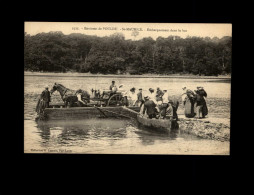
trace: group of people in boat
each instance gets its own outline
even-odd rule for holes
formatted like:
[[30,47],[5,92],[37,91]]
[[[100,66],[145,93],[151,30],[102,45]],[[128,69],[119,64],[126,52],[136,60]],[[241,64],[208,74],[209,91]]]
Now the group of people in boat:
[[[123,106],[136,106],[140,107],[140,116],[146,116],[151,119],[153,118],[162,119],[169,118],[173,119],[178,120],[177,110],[179,105],[179,101],[175,98],[171,98],[168,93],[167,89],[161,90],[158,86],[156,91],[152,88],[148,88],[149,93],[143,93],[143,89],[139,87],[138,91],[134,86],[130,89],[126,89],[124,85],[120,84],[118,88],[114,80],[109,87],[110,95],[117,93],[121,93],[123,100]],[[194,92],[186,87],[183,86],[182,100],[184,107],[184,113],[186,117],[191,118],[197,116],[197,118],[204,118],[208,113],[208,111],[205,98],[207,97],[207,94],[203,87],[197,87],[197,90],[194,90]],[[40,99],[37,104],[36,111],[39,112],[49,107],[49,102],[51,101],[50,92],[46,86],[44,91],[40,94]],[[82,97],[82,93],[77,91],[76,96],[77,94],[78,104],[81,106],[88,103]]]
[[[143,89],[139,88],[137,92],[135,86],[129,90],[125,89],[124,85],[120,84],[118,88],[117,87],[114,80],[109,88],[114,94],[119,90],[122,94],[124,106],[140,106],[140,113],[143,117],[145,115],[149,118],[165,119],[166,117],[171,118],[178,120],[177,110],[179,105],[179,101],[175,98],[171,98],[168,93],[167,89],[161,90],[158,86],[156,90],[149,88],[148,90],[148,94],[143,94]],[[208,114],[208,110],[205,99],[207,96],[207,94],[203,87],[198,86],[194,92],[186,87],[182,87],[183,93],[181,94],[184,107],[184,113],[186,117],[191,118],[195,117],[199,118],[204,118]]]
[[158,87],[156,91],[152,88],[148,88],[149,93],[143,93],[143,89],[141,88],[135,89],[137,88],[133,87],[130,89],[126,89],[123,84],[120,84],[118,88],[115,84],[115,81],[112,81],[112,83],[110,86],[110,90],[112,90],[112,92],[121,92],[123,99],[123,105],[126,106],[136,106],[140,107],[140,115],[142,116],[146,116],[151,119],[154,118],[161,119],[170,118],[178,120],[177,111],[179,105],[179,101],[173,98],[169,98],[169,95],[166,88],[162,90]]

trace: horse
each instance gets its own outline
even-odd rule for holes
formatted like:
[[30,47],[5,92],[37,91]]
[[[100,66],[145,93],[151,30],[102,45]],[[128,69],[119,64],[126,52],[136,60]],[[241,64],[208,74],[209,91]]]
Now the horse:
[[65,107],[67,107],[69,103],[70,108],[71,107],[77,102],[78,102],[78,99],[76,95],[78,92],[82,94],[85,100],[87,100],[88,104],[90,101],[90,96],[88,92],[80,89],[76,91],[74,90],[69,89],[65,87],[61,84],[57,83],[56,82],[50,91],[50,94],[55,93],[53,92],[58,91],[60,93],[61,97],[65,104]]

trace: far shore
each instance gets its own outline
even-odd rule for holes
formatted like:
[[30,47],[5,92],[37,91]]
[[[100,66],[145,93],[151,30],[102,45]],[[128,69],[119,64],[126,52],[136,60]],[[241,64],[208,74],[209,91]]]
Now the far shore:
[[110,77],[121,78],[175,78],[194,79],[222,79],[231,80],[231,75],[227,75],[209,76],[203,76],[187,74],[172,74],[168,75],[150,74],[135,75],[125,74],[98,74],[86,73],[68,72],[64,73],[44,72],[34,72],[24,71],[24,76],[45,76],[64,77],[107,77],[112,78]]

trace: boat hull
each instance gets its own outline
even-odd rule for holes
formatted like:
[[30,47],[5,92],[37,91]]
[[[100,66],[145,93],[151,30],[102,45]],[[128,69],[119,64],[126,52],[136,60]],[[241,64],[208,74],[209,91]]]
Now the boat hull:
[[144,126],[148,127],[157,128],[161,128],[171,130],[172,122],[170,119],[154,119],[156,118],[151,119],[143,117],[139,115],[137,115],[137,121]]
[[[120,107],[82,107],[62,108],[46,108],[44,111],[45,119],[43,120],[57,120],[66,119],[64,120],[77,119],[93,118],[102,117],[124,117],[136,118],[136,115],[123,109],[123,107],[118,106]],[[138,107],[130,107],[128,108],[134,112],[137,112],[141,109]]]

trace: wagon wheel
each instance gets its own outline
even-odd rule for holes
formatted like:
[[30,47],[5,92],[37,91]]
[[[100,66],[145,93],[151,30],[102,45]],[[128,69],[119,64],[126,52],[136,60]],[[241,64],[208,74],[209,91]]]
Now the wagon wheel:
[[121,106],[123,102],[122,101],[122,95],[118,94],[115,94],[111,96],[107,102],[107,105],[106,106],[114,105],[115,107],[117,105]]

